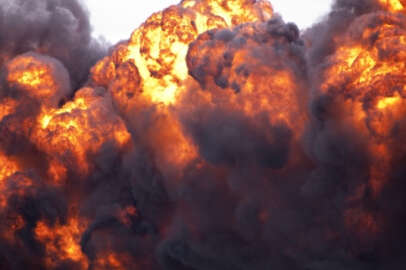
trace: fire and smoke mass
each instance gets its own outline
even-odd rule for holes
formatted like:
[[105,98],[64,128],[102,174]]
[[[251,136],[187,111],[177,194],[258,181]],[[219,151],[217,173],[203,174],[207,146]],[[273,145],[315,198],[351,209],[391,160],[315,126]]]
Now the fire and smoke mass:
[[152,15],[127,40],[111,46],[92,38],[87,10],[79,0],[0,0],[0,269],[103,270],[378,270],[406,269],[406,0],[336,0],[330,13],[319,23],[301,32],[294,23],[285,23],[267,0],[187,0]]

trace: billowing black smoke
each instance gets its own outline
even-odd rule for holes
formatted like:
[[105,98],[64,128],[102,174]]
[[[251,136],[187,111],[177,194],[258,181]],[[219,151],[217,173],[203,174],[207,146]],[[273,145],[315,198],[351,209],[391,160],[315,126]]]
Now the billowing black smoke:
[[62,62],[66,67],[71,75],[73,88],[77,88],[86,81],[90,68],[106,51],[105,45],[96,40],[91,37],[91,28],[87,11],[80,0],[15,0],[11,1],[3,0],[0,3],[0,63],[2,64],[17,55],[31,51],[48,55],[56,58]]
[[[246,270],[403,269],[406,265],[405,205],[406,113],[380,114],[376,108],[377,97],[406,97],[403,61],[406,32],[406,17],[401,13],[388,12],[377,0],[336,0],[330,13],[320,22],[301,33],[295,24],[285,22],[277,15],[269,21],[246,23],[233,28],[208,30],[190,44],[186,60],[189,76],[183,83],[186,90],[175,105],[149,104],[143,101],[132,103],[141,93],[142,80],[136,66],[130,62],[103,66],[111,76],[101,83],[88,75],[91,66],[105,54],[105,46],[92,38],[87,12],[77,0],[16,0],[2,2],[0,9],[1,102],[9,99],[21,101],[16,111],[0,119],[0,162],[3,154],[24,169],[6,177],[0,189],[0,270],[45,269]],[[90,99],[90,109],[66,110],[56,116],[58,121],[73,116],[84,128],[83,134],[91,142],[82,160],[75,157],[81,153],[68,137],[75,126],[61,126],[65,135],[52,128],[37,141],[35,121],[41,115],[44,104],[57,110],[75,94],[77,99]],[[46,67],[63,77],[63,87],[43,101],[41,94],[22,87],[20,82],[11,83],[8,74],[27,66],[13,65],[20,57],[33,57],[28,66]],[[349,70],[330,71],[341,62],[340,54],[345,47],[359,46],[379,56],[378,60],[397,67],[396,71],[378,74],[366,87],[361,63],[356,60]],[[72,215],[86,224],[76,240],[83,258],[59,252],[67,242],[52,239],[45,230],[71,224]],[[63,165],[63,184],[50,185],[50,164]],[[131,138],[118,144],[114,133],[123,126]],[[63,151],[54,151],[54,136],[62,136]],[[112,93],[125,97],[127,108],[123,109]],[[380,123],[391,118],[388,130],[382,131]],[[85,162],[91,165],[79,172]],[[170,147],[164,142],[174,140]],[[103,131],[92,132],[101,126]],[[117,53],[111,58],[123,57]],[[382,30],[381,25],[391,26]]]

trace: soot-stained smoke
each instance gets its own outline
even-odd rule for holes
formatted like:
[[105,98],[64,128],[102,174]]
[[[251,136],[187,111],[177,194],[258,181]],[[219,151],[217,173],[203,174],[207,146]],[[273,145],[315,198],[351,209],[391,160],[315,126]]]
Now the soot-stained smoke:
[[151,16],[129,38],[106,51],[104,45],[92,38],[87,11],[79,1],[14,1],[3,1],[0,11],[0,268],[14,270],[26,269],[123,270],[131,269],[206,270],[248,270],[401,269],[405,266],[406,218],[404,207],[406,146],[405,89],[406,2],[398,0],[337,0],[323,21],[301,32],[294,23],[285,23],[266,0],[185,0]]
[[88,11],[84,8],[81,0],[15,0],[11,1],[5,0],[0,0],[0,62],[2,65],[17,55],[31,51],[47,55],[56,58],[62,62],[69,71],[72,81],[73,88],[78,88],[87,78],[90,67],[104,54],[106,50],[105,45],[96,40],[91,37],[91,28],[88,16]]

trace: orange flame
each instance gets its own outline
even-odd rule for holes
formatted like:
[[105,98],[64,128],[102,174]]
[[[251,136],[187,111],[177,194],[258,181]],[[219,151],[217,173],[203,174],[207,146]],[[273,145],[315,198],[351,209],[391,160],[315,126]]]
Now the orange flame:
[[[404,96],[404,75],[406,68],[404,61],[406,56],[401,48],[406,45],[406,33],[399,28],[397,20],[389,16],[377,15],[375,19],[381,23],[366,28],[363,32],[359,34],[360,41],[357,45],[354,40],[344,40],[347,45],[342,45],[330,59],[332,64],[325,73],[325,80],[321,88],[323,92],[335,93],[337,97],[345,98],[345,109],[348,113],[348,123],[360,133],[369,143],[368,147],[373,159],[370,170],[370,184],[374,194],[378,194],[387,181],[392,157],[389,137],[396,124],[406,112],[404,108],[405,101]],[[383,1],[392,8],[399,9],[404,7],[399,1]],[[373,44],[367,43],[373,39]],[[343,88],[346,92],[340,92]],[[365,43],[367,45],[359,45]]]
[[388,10],[396,12],[396,11],[400,11],[404,9],[404,4],[399,0],[379,0],[380,4],[387,8]]
[[75,218],[70,218],[65,225],[57,224],[51,226],[42,221],[38,222],[35,231],[35,238],[46,246],[46,265],[51,268],[57,267],[59,263],[69,259],[77,263],[81,266],[81,269],[88,269],[88,261],[86,257],[82,252],[80,245],[81,236],[87,225]]
[[[116,115],[112,114],[112,105],[101,95],[97,94],[95,89],[85,88],[77,92],[74,100],[65,104],[61,109],[45,109],[39,119],[39,126],[34,134],[32,139],[39,147],[52,156],[59,155],[62,160],[71,156],[75,158],[81,172],[84,174],[88,174],[91,165],[87,158],[87,155],[98,152],[104,144],[111,143],[119,149],[123,149],[130,141],[131,137],[123,121]],[[51,165],[49,173],[58,179],[65,175],[66,171],[61,164],[54,161]]]
[[69,94],[70,88],[69,75],[61,63],[54,59],[49,57],[33,53],[27,53],[13,59],[6,64],[7,75],[6,78],[8,84],[12,87],[17,89],[30,97],[40,100],[43,104],[56,105],[63,98]]
[[129,255],[125,254],[118,254],[112,252],[105,254],[101,254],[101,256],[96,260],[95,265],[95,269],[98,270],[125,270],[129,269],[130,266],[131,268],[132,269],[137,270],[138,268],[133,262],[132,264],[131,258]]
[[3,118],[9,115],[14,113],[17,105],[17,101],[13,99],[7,98],[0,102],[0,122],[1,122]]
[[[232,26],[247,22],[259,20],[264,21],[272,17],[273,11],[271,5],[266,1],[217,1],[184,0],[180,5],[170,7],[163,11],[154,14],[139,28],[133,34],[127,46],[118,46],[115,53],[119,57],[103,59],[93,70],[93,80],[99,83],[107,81],[114,76],[115,68],[129,61],[134,64],[142,82],[140,86],[142,95],[153,103],[174,104],[178,96],[184,89],[181,82],[188,78],[188,71],[185,60],[189,44],[200,34],[215,28]],[[115,96],[119,105],[124,106],[128,97]],[[112,92],[116,92],[113,87]]]
[[17,163],[0,152],[0,165],[1,163],[0,172],[0,186],[4,180],[15,173],[19,170],[19,167]]

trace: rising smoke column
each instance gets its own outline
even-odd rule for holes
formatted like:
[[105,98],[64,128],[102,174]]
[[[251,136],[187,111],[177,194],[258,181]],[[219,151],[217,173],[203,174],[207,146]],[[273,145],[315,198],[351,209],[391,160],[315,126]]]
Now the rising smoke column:
[[405,117],[404,98],[405,69],[404,64],[405,29],[404,1],[337,1],[334,10],[324,24],[315,27],[332,30],[322,38],[309,31],[310,41],[318,46],[309,50],[310,61],[314,63],[320,61],[313,71],[312,114],[314,118],[314,130],[310,131],[311,151],[320,166],[314,178],[309,180],[309,185],[320,188],[324,187],[320,191],[330,198],[324,214],[331,223],[335,219],[331,214],[334,210],[341,219],[333,225],[328,225],[334,231],[341,231],[345,233],[332,238],[333,242],[346,249],[347,259],[364,263],[364,267],[378,269],[395,269],[404,265],[402,257],[405,249],[403,229],[405,218],[403,206],[405,202],[403,194],[405,189],[403,164],[405,155],[403,134]]
[[162,260],[169,270],[184,266],[193,269],[264,269],[269,267],[299,269],[299,259],[286,253],[291,249],[303,252],[300,247],[297,231],[303,229],[299,221],[306,215],[295,210],[300,201],[298,188],[301,184],[300,174],[306,175],[312,164],[304,156],[299,142],[307,119],[305,106],[307,77],[305,67],[303,42],[299,38],[299,32],[296,26],[276,18],[265,22],[248,23],[229,29],[214,29],[200,35],[189,47],[187,58],[189,73],[195,81],[190,84],[188,92],[180,98],[181,104],[177,110],[184,129],[196,146],[200,159],[199,163],[188,167],[181,186],[182,193],[178,195],[181,205],[173,229],[179,231],[168,238],[160,248]]

